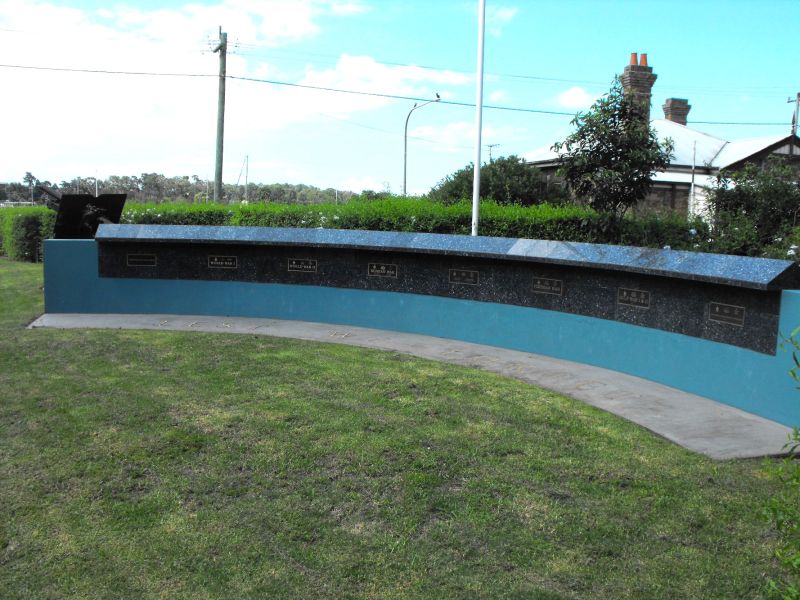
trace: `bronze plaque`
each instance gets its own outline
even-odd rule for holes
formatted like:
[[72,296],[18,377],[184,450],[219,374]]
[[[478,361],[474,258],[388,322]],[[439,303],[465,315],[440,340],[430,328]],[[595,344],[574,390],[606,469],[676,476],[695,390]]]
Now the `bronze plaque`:
[[128,267],[157,267],[157,256],[153,254],[132,253],[134,254],[126,254],[126,263]]
[[317,259],[310,259],[288,258],[288,271],[292,272],[317,273]]
[[208,268],[225,269],[238,269],[238,256],[224,256],[208,255]]
[[617,300],[619,304],[646,309],[650,309],[650,292],[625,288],[618,288],[618,295]]
[[368,266],[367,277],[380,277],[397,278],[398,274],[398,266],[395,264],[373,263],[369,263]]
[[479,284],[479,272],[477,271],[460,269],[449,269],[449,282],[452,284],[477,285]]
[[711,302],[709,306],[709,320],[728,324],[741,327],[744,325],[746,311],[745,307],[720,303]]
[[555,295],[562,296],[564,287],[563,280],[536,277],[533,281],[533,292],[535,293]]

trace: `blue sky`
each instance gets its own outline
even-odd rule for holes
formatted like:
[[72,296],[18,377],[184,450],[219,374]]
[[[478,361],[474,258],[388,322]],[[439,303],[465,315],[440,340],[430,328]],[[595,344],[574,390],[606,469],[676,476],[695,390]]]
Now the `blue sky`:
[[[85,176],[156,172],[213,178],[218,58],[210,50],[220,24],[229,36],[228,74],[277,82],[425,99],[439,92],[445,101],[470,103],[474,101],[478,0],[223,0],[108,2],[56,0],[0,0],[0,59],[2,75],[0,181],[19,181],[27,170],[50,181]],[[526,155],[564,138],[571,130],[569,115],[589,107],[627,63],[631,52],[646,52],[658,78],[653,91],[652,117],[662,117],[661,105],[667,97],[688,98],[692,107],[688,121],[778,123],[782,125],[691,125],[723,138],[735,139],[788,133],[793,107],[786,100],[800,91],[795,32],[800,19],[799,0],[725,1],[487,1],[484,103],[521,110],[484,110],[483,144],[493,144],[492,156]],[[224,181],[235,184],[247,155],[250,181],[304,183],[326,188],[402,191],[404,122],[415,100],[338,93],[242,80],[228,80]],[[474,159],[474,108],[438,103],[416,110],[410,118],[408,144],[408,190],[417,195]],[[199,74],[207,77],[147,76],[25,69],[19,67]],[[527,111],[563,112],[566,116]]]

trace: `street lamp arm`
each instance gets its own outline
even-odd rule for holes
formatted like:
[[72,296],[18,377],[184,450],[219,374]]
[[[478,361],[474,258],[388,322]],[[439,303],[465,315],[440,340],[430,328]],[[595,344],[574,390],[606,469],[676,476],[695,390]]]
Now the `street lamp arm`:
[[407,175],[407,142],[408,132],[407,134],[409,120],[412,113],[416,110],[429,104],[439,102],[441,99],[438,93],[436,93],[436,98],[421,104],[415,104],[409,112],[405,121],[404,136],[404,164],[403,187],[403,196],[407,195],[406,187]]

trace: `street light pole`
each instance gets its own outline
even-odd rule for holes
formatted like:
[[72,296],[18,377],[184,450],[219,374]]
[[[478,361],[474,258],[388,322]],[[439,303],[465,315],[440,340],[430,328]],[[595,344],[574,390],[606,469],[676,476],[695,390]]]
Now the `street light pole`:
[[405,121],[404,138],[404,163],[403,186],[403,196],[407,196],[407,185],[406,187],[407,179],[407,133],[409,120],[413,111],[432,103],[439,102],[441,98],[438,93],[435,93],[436,98],[419,105],[415,103],[411,110],[409,112]]

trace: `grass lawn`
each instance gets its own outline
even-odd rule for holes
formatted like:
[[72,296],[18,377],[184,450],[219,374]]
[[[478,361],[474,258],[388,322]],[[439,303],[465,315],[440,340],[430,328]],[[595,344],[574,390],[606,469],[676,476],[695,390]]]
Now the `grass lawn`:
[[759,598],[768,576],[780,575],[772,554],[776,539],[757,513],[775,487],[764,477],[762,461],[715,462],[681,449],[628,422],[575,401],[490,373],[379,351],[258,336],[159,332],[26,330],[25,325],[42,311],[40,266],[0,260],[0,598],[243,598],[387,597],[636,598]]

